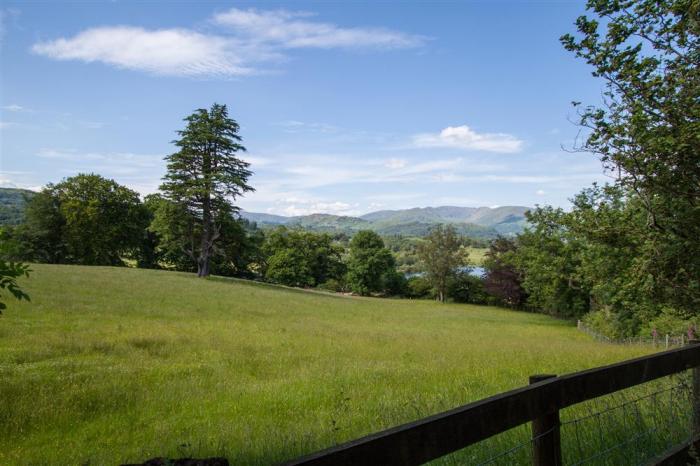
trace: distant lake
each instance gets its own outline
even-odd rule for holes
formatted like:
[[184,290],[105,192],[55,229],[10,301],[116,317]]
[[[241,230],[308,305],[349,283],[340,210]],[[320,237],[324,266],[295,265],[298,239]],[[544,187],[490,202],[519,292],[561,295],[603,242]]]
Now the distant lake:
[[[475,276],[481,278],[485,275],[486,271],[484,267],[473,266],[475,267],[461,267],[457,270],[462,271],[468,271],[470,275]],[[405,274],[405,278],[409,279],[415,277],[419,277],[424,275],[424,272],[412,272]]]

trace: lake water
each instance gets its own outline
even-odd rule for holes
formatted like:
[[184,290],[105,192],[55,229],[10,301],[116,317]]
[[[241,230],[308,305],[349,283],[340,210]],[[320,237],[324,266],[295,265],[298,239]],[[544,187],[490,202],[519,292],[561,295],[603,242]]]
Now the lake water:
[[[485,274],[486,270],[482,267],[460,267],[458,270],[462,272],[467,270],[470,275],[482,278]],[[415,277],[419,277],[424,275],[424,272],[415,272],[411,273],[406,273],[405,278],[409,279]]]

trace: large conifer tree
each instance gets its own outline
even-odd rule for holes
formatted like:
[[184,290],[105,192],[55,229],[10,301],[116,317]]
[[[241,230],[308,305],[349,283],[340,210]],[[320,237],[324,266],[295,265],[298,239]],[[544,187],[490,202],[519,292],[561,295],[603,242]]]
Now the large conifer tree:
[[221,220],[237,209],[233,203],[238,196],[254,189],[246,183],[252,174],[249,168],[249,164],[237,157],[238,152],[246,151],[239,133],[239,126],[235,120],[229,117],[226,105],[213,104],[210,109],[199,109],[185,119],[187,126],[177,134],[181,137],[173,142],[180,150],[166,157],[167,171],[161,188],[168,199],[180,206],[186,211],[188,219],[188,246],[185,251],[197,264],[198,277],[208,276],[210,272],[210,261],[215,245],[221,234]]

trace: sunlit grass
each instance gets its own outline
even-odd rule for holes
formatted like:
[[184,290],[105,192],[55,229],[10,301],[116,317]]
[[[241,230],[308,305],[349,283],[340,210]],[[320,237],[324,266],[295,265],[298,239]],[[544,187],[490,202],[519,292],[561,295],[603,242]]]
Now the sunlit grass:
[[225,279],[201,280],[189,274],[121,268],[34,265],[31,278],[22,282],[33,299],[30,304],[12,302],[0,321],[0,464],[113,464],[155,457],[226,456],[235,464],[271,464],[525,384],[530,374],[571,372],[639,355],[649,349],[598,344],[568,323],[537,315],[479,306],[443,305],[428,301],[339,297]]
[[470,264],[476,266],[482,266],[487,252],[488,252],[488,248],[480,248],[471,247],[467,248],[469,256],[468,256]]

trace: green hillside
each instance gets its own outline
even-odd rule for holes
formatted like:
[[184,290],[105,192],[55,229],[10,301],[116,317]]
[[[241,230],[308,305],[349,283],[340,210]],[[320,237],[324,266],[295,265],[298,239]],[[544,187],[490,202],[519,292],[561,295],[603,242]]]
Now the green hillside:
[[0,188],[0,225],[15,225],[23,222],[25,204],[27,199],[31,198],[35,193],[32,191],[23,189],[7,188]]
[[232,464],[270,464],[525,384],[530,374],[570,372],[638,355],[644,349],[596,343],[566,322],[541,315],[466,305],[440,305],[435,302],[345,297],[224,279],[200,280],[189,274],[141,269],[36,265],[30,278],[22,281],[33,302],[11,304],[0,320],[0,464],[116,464],[156,457],[227,456]]

